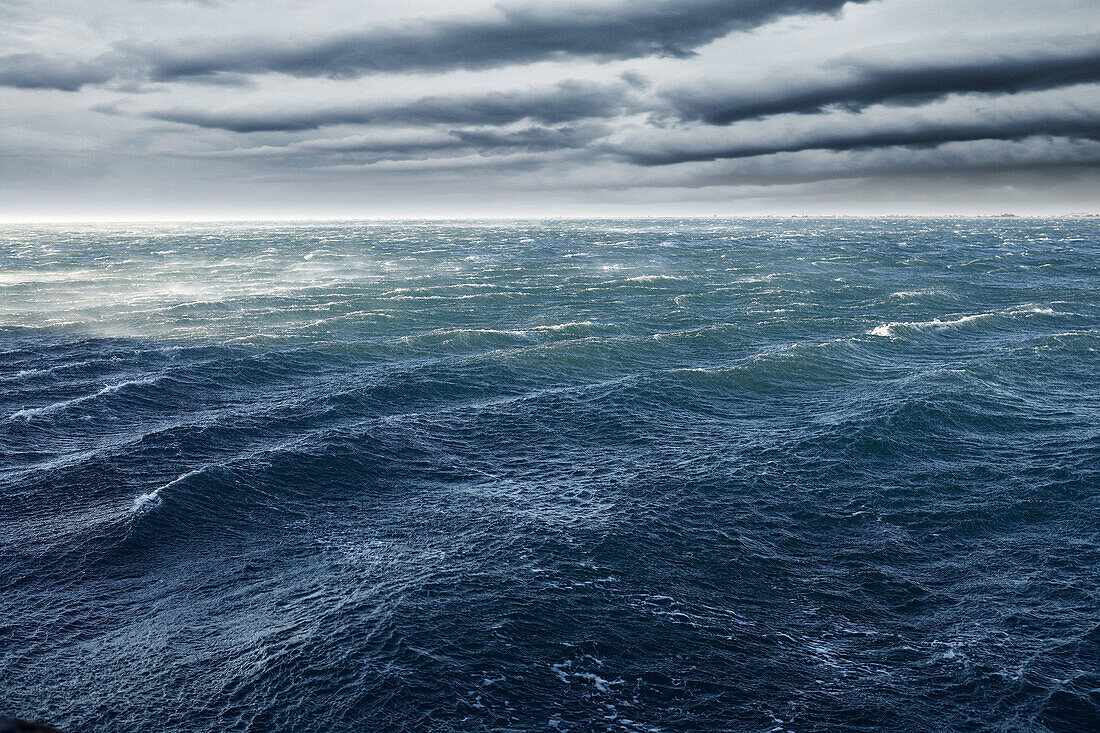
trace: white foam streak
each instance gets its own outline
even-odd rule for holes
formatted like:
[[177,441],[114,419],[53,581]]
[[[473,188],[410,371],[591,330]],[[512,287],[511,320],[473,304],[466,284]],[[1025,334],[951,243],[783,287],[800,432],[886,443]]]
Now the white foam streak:
[[642,283],[653,282],[664,280],[681,280],[685,278],[679,276],[656,274],[649,274],[626,278],[622,282],[638,282]]
[[583,321],[574,321],[560,324],[537,326],[531,328],[532,331],[560,331],[575,327],[594,327],[600,324],[589,320]]
[[191,477],[202,473],[206,467],[187,472],[181,475],[151,492],[139,496],[134,500],[133,509],[133,513],[138,514],[162,503],[160,497],[161,492]]
[[890,298],[906,299],[938,294],[936,290],[912,290],[910,291],[898,291],[890,294]]
[[9,420],[28,419],[68,408],[75,405],[90,401],[103,396],[117,392],[127,386],[152,383],[156,381],[157,377],[143,378],[124,381],[116,384],[108,385],[93,393],[35,408],[25,408],[9,415]]
[[893,338],[898,338],[895,329],[902,328],[920,330],[934,329],[939,330],[997,316],[1024,316],[1033,314],[1046,315],[1058,315],[1058,313],[1049,307],[1033,305],[1028,305],[1015,308],[998,311],[973,314],[945,320],[938,317],[927,321],[897,321],[879,325],[865,332],[869,335]]

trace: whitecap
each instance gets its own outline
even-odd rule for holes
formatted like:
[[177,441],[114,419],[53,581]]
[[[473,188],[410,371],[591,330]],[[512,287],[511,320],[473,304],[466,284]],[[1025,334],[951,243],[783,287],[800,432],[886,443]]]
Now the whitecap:
[[8,419],[27,419],[61,410],[74,405],[93,400],[99,397],[117,392],[127,386],[142,384],[149,384],[155,382],[160,377],[151,377],[124,381],[119,383],[106,385],[97,392],[61,401],[40,407],[22,409],[10,415]]
[[443,328],[403,337],[400,339],[403,341],[408,341],[419,338],[428,337],[442,337],[447,338],[459,336],[476,335],[503,335],[517,337],[526,337],[530,334],[524,330],[518,330],[483,328]]
[[206,467],[202,467],[182,474],[176,478],[152,491],[141,495],[135,498],[132,510],[133,514],[139,514],[161,503],[160,495],[162,491],[204,471]]
[[1033,314],[1048,315],[1059,315],[1059,313],[1048,307],[1036,305],[1026,305],[999,311],[978,313],[945,320],[938,317],[927,321],[897,321],[877,326],[865,333],[869,335],[889,337],[896,337],[895,329],[900,327],[920,330],[929,329],[939,329],[960,325],[982,319],[999,316],[1016,316]]
[[575,672],[572,677],[584,679],[591,681],[598,691],[604,693],[610,692],[611,685],[616,684],[621,684],[621,680],[610,681],[593,673],[581,672]]
[[907,291],[899,291],[891,293],[889,297],[892,298],[912,298],[922,296],[937,294],[937,291],[931,290],[911,290]]
[[592,327],[600,325],[593,321],[587,320],[585,321],[575,321],[559,324],[535,326],[529,330],[536,331],[559,331],[575,327]]
[[1058,315],[1058,313],[1049,307],[1034,305],[1028,305],[1030,306],[1023,307],[1009,311],[1008,312],[1009,315],[1026,315],[1030,314],[1047,315]]
[[654,282],[664,280],[681,280],[686,278],[679,276],[657,274],[649,274],[626,278],[622,282]]
[[963,316],[958,318],[945,320],[937,318],[927,321],[914,321],[904,322],[898,321],[880,325],[868,331],[868,335],[895,337],[894,329],[901,327],[915,329],[941,328],[955,326],[981,319],[992,317],[998,313],[989,312]]

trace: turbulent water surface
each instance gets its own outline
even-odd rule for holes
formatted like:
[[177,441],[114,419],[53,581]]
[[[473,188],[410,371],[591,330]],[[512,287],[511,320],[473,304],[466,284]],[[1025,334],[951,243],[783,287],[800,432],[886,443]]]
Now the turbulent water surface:
[[1100,722],[1100,227],[1086,220],[614,221],[5,228],[0,235],[0,711],[78,731],[527,731],[1089,730]]

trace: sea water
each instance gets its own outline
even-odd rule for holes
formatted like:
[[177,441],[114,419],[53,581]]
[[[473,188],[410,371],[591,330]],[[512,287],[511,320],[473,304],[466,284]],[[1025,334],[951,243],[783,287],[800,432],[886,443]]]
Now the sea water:
[[11,226],[0,229],[0,711],[78,731],[778,731],[1085,730],[1100,725],[1100,226],[1086,219],[660,220]]

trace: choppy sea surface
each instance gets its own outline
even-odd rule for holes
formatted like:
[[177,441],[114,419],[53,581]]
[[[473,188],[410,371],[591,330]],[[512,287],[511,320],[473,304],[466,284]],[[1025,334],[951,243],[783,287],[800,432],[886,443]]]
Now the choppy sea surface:
[[6,227],[0,230],[0,711],[76,731],[1089,731],[1100,725],[1100,223],[1086,220],[669,220]]

